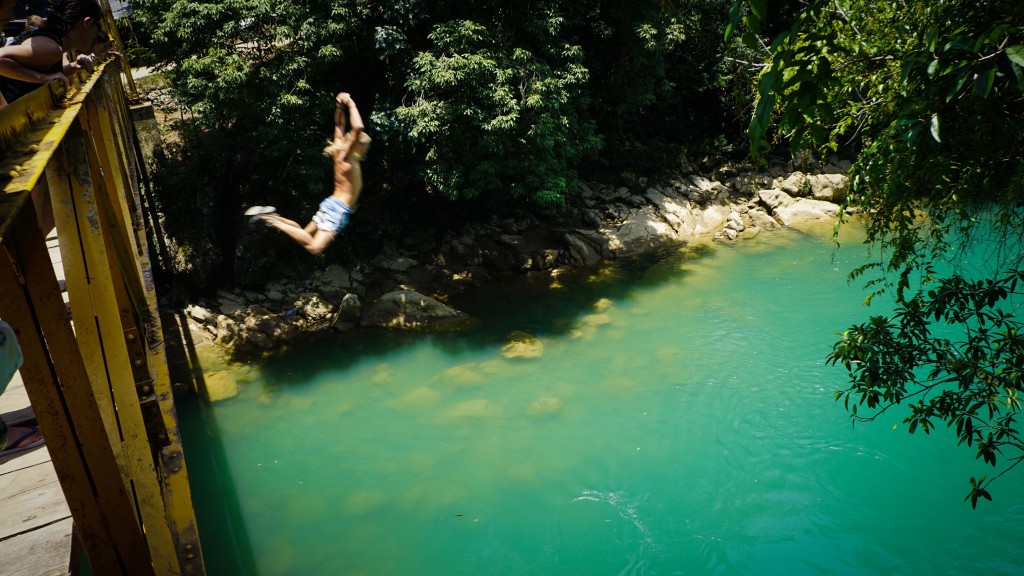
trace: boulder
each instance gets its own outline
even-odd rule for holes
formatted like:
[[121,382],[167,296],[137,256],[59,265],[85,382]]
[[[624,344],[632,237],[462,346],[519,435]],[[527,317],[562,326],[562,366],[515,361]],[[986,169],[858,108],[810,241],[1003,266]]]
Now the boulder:
[[646,196],[648,200],[658,211],[663,219],[678,233],[682,232],[685,220],[692,214],[689,208],[689,200],[683,198],[677,195],[672,191],[665,189],[660,190],[651,188],[646,191]]
[[780,224],[771,216],[766,213],[763,209],[756,208],[749,211],[748,214],[755,226],[764,230],[774,230],[780,228]]
[[713,204],[700,209],[696,210],[689,214],[684,220],[681,232],[686,236],[691,237],[699,236],[710,233],[724,224],[731,209],[727,204]]
[[514,331],[508,335],[508,343],[502,348],[502,354],[505,358],[514,359],[530,359],[543,357],[544,349],[543,343],[531,334],[521,331]]
[[714,239],[719,240],[725,239],[731,241],[736,240],[739,234],[737,231],[731,228],[726,228],[715,234]]
[[403,272],[419,263],[414,260],[406,256],[398,254],[381,254],[371,262],[375,267],[398,272]]
[[186,307],[186,313],[194,320],[201,323],[206,323],[214,319],[214,315],[209,310],[197,305]]
[[352,323],[358,321],[362,308],[362,304],[358,296],[350,293],[344,296],[338,308],[336,322],[339,321]]
[[582,236],[572,233],[566,233],[563,238],[568,246],[568,255],[573,262],[585,266],[591,266],[600,261],[601,255],[593,245]]
[[536,399],[528,406],[527,411],[531,416],[545,416],[557,413],[561,411],[563,407],[563,403],[559,398],[551,396],[545,396]]
[[738,212],[734,211],[728,214],[727,218],[726,227],[733,230],[737,232],[742,232],[746,227],[744,223],[742,218]]
[[807,175],[802,172],[796,171],[783,178],[777,178],[772,182],[772,187],[787,193],[793,196],[806,196],[810,189]]
[[835,218],[840,212],[839,206],[834,203],[804,198],[795,199],[781,190],[763,190],[758,193],[761,202],[771,210],[773,216],[786,226],[790,226],[801,221],[814,221]]
[[849,189],[849,178],[843,174],[816,174],[808,177],[809,186],[812,197],[816,199],[831,201],[840,201],[844,200]]
[[219,302],[219,311],[223,314],[229,316],[233,316],[241,313],[244,309],[243,305],[233,300],[221,299]]
[[475,322],[470,316],[427,296],[411,290],[401,290],[386,293],[363,313],[362,325],[395,329],[426,330],[460,330],[472,327]]
[[624,257],[638,254],[664,245],[677,240],[678,236],[676,232],[665,220],[661,218],[656,208],[652,206],[648,206],[642,209],[631,212],[618,227],[601,229],[606,241],[606,247],[609,252],[618,257]]
[[327,302],[319,294],[307,294],[296,303],[295,307],[298,313],[307,319],[313,324],[329,323],[332,319],[335,310],[333,306]]
[[319,274],[316,284],[317,290],[329,299],[336,300],[342,298],[352,286],[351,278],[348,270],[341,266],[336,264],[332,264]]

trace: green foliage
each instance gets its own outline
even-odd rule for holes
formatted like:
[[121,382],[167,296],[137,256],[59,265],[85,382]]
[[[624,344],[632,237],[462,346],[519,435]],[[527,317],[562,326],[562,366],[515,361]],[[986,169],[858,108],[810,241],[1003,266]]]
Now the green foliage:
[[[1015,374],[1017,323],[1007,313],[1020,280],[1024,215],[1019,208],[1024,179],[1024,71],[1024,15],[1017,0],[879,3],[862,0],[818,1],[812,2],[772,39],[757,36],[767,16],[761,2],[748,2],[743,41],[752,47],[766,45],[767,64],[758,81],[758,102],[749,127],[751,153],[758,155],[770,147],[769,133],[797,148],[810,148],[826,153],[848,146],[858,150],[848,202],[866,216],[869,241],[880,248],[880,261],[854,271],[853,278],[870,271],[876,275],[868,283],[874,294],[892,289],[898,306],[893,318],[876,318],[847,332],[829,359],[849,369],[852,386],[838,394],[881,411],[911,398],[910,430],[930,430],[938,420],[956,425],[962,442],[979,446],[978,458],[994,466],[1001,450],[1012,467],[1024,456],[1014,423],[1020,383]],[[956,256],[975,250],[994,235],[1004,245],[988,261],[979,281],[963,271]],[[933,333],[933,324],[954,326],[960,339],[942,340]],[[989,498],[986,481],[973,480],[969,499]],[[738,25],[743,10],[738,2],[732,18]]]
[[[578,171],[605,167],[618,175],[622,157],[630,158],[629,171],[643,170],[664,144],[715,142],[734,111],[748,105],[749,92],[734,91],[728,104],[721,94],[741,72],[721,61],[728,0],[642,0],[628,4],[603,0],[544,1],[531,3],[428,1],[313,0],[308,2],[136,0],[131,24],[159,60],[176,65],[167,71],[179,101],[193,114],[198,130],[184,149],[219,163],[198,175],[202,189],[222,190],[217,219],[237,221],[242,204],[272,204],[290,214],[310,212],[326,192],[330,167],[319,151],[331,128],[334,93],[343,90],[353,93],[374,140],[366,166],[367,186],[364,204],[380,201],[396,212],[415,205],[417,196],[446,199],[477,218],[522,202],[543,207],[561,203],[574,191]],[[234,223],[221,232],[223,251],[236,252],[240,232]],[[163,201],[184,203],[186,209],[200,205],[186,193]],[[387,194],[402,195],[402,201],[388,202]],[[197,137],[204,130],[216,133],[215,138]]]
[[[1024,271],[996,279],[970,280],[957,274],[938,280],[932,288],[917,290],[912,297],[903,298],[892,317],[877,316],[844,332],[829,358],[830,363],[844,366],[850,375],[850,387],[836,392],[855,420],[870,421],[892,406],[905,403],[911,412],[903,420],[911,434],[919,429],[929,434],[940,422],[955,428],[959,443],[976,449],[977,458],[995,467],[1005,457],[1012,467],[1024,459],[1024,441],[1015,424],[1022,407],[1018,395],[1024,381],[1024,326],[1004,306],[1008,298],[1021,295],[1018,286],[1024,278]],[[1003,473],[985,481],[971,478],[972,491],[968,495],[974,506],[980,496],[992,500],[985,487]],[[871,409],[869,417],[858,414],[858,405]],[[957,327],[956,337],[949,337],[950,327]]]
[[[465,20],[437,24],[430,36],[432,50],[417,54],[407,84],[412,100],[394,111],[398,122],[408,126],[408,135],[425,152],[427,185],[453,199],[506,193],[516,198],[528,198],[540,204],[561,202],[575,177],[573,168],[583,154],[600,147],[593,122],[588,118],[585,88],[589,73],[582,65],[581,47],[549,41],[538,55],[524,48],[504,46],[484,26]],[[548,32],[556,36],[559,27],[554,16]]]
[[273,3],[257,0],[210,3],[182,0],[139,0],[132,17],[153,38],[153,50],[161,59],[178,63],[171,75],[180,100],[192,109],[201,124],[218,130],[237,129],[265,161],[268,152],[276,152],[276,162],[255,162],[254,169],[288,166],[288,172],[265,175],[264,180],[311,176],[322,168],[310,143],[323,140],[334,90],[349,89],[364,106],[372,103],[371,131],[384,146],[382,158],[401,182],[420,177],[430,188],[456,200],[478,197],[558,203],[573,186],[577,168],[609,140],[618,151],[623,140],[650,136],[696,142],[704,133],[687,134],[679,123],[721,124],[722,71],[718,69],[726,0],[692,0],[671,4],[648,0],[626,6],[616,2],[585,1],[518,4],[403,1],[383,4],[360,0]]

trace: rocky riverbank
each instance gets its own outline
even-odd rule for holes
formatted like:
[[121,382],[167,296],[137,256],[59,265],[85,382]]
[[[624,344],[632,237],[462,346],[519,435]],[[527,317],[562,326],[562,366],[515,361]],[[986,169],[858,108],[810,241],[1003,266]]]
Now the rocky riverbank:
[[193,336],[198,343],[211,343],[241,354],[270,352],[301,337],[332,330],[346,331],[362,327],[419,330],[460,330],[473,327],[474,319],[444,303],[446,296],[505,276],[526,273],[559,274],[577,267],[592,267],[605,260],[626,258],[663,247],[707,239],[730,243],[805,221],[836,219],[848,189],[847,163],[830,164],[810,174],[778,167],[764,171],[717,170],[714,175],[683,174],[662,183],[636,179],[630,185],[617,187],[595,183],[581,184],[576,203],[551,218],[526,216],[516,219],[494,219],[486,224],[473,224],[448,233],[439,247],[418,253],[389,247],[373,259],[347,268],[334,264],[306,279],[274,281],[262,287],[219,292],[216,297],[191,304],[185,310]]

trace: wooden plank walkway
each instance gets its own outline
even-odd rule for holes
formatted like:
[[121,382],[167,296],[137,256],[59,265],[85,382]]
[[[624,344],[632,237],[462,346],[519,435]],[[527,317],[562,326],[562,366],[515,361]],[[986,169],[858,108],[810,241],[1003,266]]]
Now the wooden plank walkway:
[[[70,512],[53,467],[48,449],[43,446],[0,459],[0,556],[0,572],[5,576],[66,576],[69,572],[72,543],[72,521]],[[20,420],[33,413],[19,373],[0,397],[0,416],[8,423]],[[47,245],[58,280],[64,281],[64,273],[55,233],[47,237]]]

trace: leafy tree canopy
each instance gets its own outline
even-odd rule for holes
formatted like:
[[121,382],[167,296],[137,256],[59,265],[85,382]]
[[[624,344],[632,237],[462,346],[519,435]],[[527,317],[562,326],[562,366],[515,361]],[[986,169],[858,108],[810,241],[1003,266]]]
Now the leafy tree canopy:
[[[757,82],[758,100],[749,129],[751,152],[757,155],[770,146],[769,135],[794,146],[826,152],[849,146],[857,150],[849,202],[863,214],[868,226],[868,241],[879,247],[879,260],[853,272],[854,279],[870,271],[871,296],[887,289],[895,295],[896,311],[850,328],[836,345],[829,361],[844,366],[850,374],[850,387],[836,392],[856,421],[872,420],[896,405],[908,405],[907,428],[927,432],[943,423],[954,428],[959,442],[976,449],[977,458],[1004,471],[1024,461],[1024,439],[1017,425],[1024,358],[1022,327],[1017,315],[1024,272],[1021,265],[1024,212],[1021,207],[1024,159],[1024,16],[1018,0],[954,0],[883,3],[860,0],[813,0],[772,38],[761,33],[772,23],[766,0],[736,2],[729,31],[744,29],[741,42],[766,54],[766,64]],[[987,489],[993,478],[971,478],[968,498],[974,506],[979,498],[992,499]]]
[[589,1],[512,3],[409,0],[382,3],[369,0],[314,0],[310,2],[137,0],[132,18],[150,36],[159,59],[178,63],[170,72],[178,95],[203,125],[223,130],[238,128],[254,150],[253,172],[260,173],[271,157],[275,182],[323,172],[313,141],[322,139],[333,91],[348,89],[362,105],[372,107],[371,128],[384,144],[383,161],[398,171],[389,175],[404,182],[415,180],[451,199],[483,196],[559,204],[573,186],[577,168],[610,141],[614,149],[622,139],[653,136],[679,142],[700,140],[707,130],[686,130],[687,125],[717,121],[720,129],[728,115],[717,94],[730,70],[719,68],[727,0],[684,0],[670,3],[646,0],[624,7],[618,2]]
[[[320,0],[272,2],[265,0],[135,0],[132,27],[137,38],[150,38],[154,57],[176,65],[167,71],[179,101],[194,113],[197,132],[190,134],[184,151],[195,165],[164,172],[163,210],[171,228],[180,223],[180,244],[201,218],[235,222],[240,205],[271,203],[290,213],[310,211],[322,197],[330,174],[319,147],[329,133],[334,92],[351,91],[375,140],[368,159],[366,208],[379,201],[396,211],[419,199],[443,214],[459,212],[488,218],[487,212],[525,201],[536,206],[560,205],[574,190],[579,170],[605,166],[601,159],[632,153],[630,167],[610,166],[615,172],[635,171],[658,150],[681,144],[698,145],[715,140],[750,101],[747,88],[738,99],[721,97],[745,72],[721,57],[729,0],[641,0],[627,4],[608,0],[518,2],[431,0]],[[251,262],[239,248],[237,225],[215,225],[213,235],[192,241],[212,242],[227,260],[215,267],[237,280],[263,264]],[[439,203],[454,201],[456,210],[437,210]],[[213,216],[194,215],[196,207],[211,208]],[[402,194],[402,202],[386,201],[389,194]],[[272,266],[273,255],[260,259]]]

